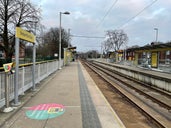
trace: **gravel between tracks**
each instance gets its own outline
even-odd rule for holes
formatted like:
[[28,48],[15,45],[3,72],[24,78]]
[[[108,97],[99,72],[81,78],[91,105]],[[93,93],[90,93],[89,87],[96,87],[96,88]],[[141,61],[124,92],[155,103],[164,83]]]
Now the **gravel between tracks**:
[[127,128],[157,128],[159,127],[154,124],[146,117],[139,111],[138,110],[135,106],[127,101],[127,99],[119,95],[117,91],[111,91],[110,87],[107,86],[108,83],[103,81],[100,77],[83,64],[86,69],[99,88],[102,92],[112,107],[116,112],[124,124]]

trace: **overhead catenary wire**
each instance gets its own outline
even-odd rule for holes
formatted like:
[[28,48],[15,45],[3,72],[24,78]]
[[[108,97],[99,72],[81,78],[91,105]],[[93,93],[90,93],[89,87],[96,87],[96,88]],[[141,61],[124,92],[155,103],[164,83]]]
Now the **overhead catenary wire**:
[[115,0],[111,7],[107,10],[105,14],[98,24],[96,25],[96,29],[97,28],[102,24],[106,17],[110,12],[114,6],[115,6],[118,1],[119,0]]
[[150,7],[156,2],[158,1],[156,0],[152,1],[149,5],[146,6],[134,16],[129,19],[123,24],[118,27],[118,29],[121,29],[122,28],[127,24],[138,16],[143,12]]
[[116,4],[118,1],[119,0],[115,0],[111,7],[109,8],[103,17],[97,25],[98,28],[102,23],[106,17],[112,9]]
[[[150,7],[156,2],[158,1],[156,0],[153,1],[149,4],[146,6],[134,16],[127,20],[124,24],[119,26],[118,29],[121,29],[123,27],[138,16],[143,12]],[[119,0],[115,0],[111,7],[110,7],[102,19],[97,26],[97,27],[101,24],[112,9],[116,4],[118,1]],[[72,37],[87,38],[106,38],[102,36],[91,36],[77,35],[71,35]]]
[[103,36],[89,36],[77,35],[69,35],[73,37],[86,38],[106,38]]

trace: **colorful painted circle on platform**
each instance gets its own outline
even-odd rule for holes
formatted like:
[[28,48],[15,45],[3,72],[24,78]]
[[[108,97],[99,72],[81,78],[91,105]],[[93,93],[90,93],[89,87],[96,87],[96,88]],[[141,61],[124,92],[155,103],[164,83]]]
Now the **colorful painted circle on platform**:
[[29,118],[39,120],[44,120],[57,117],[61,115],[65,112],[65,110],[64,106],[60,104],[51,103],[49,104],[42,104],[35,106],[29,108],[26,112],[26,116]]

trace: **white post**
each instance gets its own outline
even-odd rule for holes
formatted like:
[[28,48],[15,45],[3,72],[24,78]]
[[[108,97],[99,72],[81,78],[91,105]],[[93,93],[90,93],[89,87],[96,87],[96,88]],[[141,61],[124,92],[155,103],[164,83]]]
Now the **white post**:
[[24,87],[25,83],[24,85],[25,77],[25,67],[23,65],[22,70],[22,95],[24,95]]
[[40,82],[40,64],[38,64],[38,82]]
[[10,112],[14,109],[11,107],[9,107],[9,100],[10,102],[9,95],[9,72],[6,72],[5,75],[5,107],[3,111],[3,112],[8,113],[6,112]]

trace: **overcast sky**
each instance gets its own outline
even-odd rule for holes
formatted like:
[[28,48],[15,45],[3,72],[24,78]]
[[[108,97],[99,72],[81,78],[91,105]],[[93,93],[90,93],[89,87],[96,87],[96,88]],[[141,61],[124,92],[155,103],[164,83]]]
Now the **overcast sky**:
[[[171,0],[30,0],[35,4],[41,7],[42,11],[42,24],[45,25],[47,29],[53,27],[59,27],[59,12],[63,12],[68,11],[72,14],[68,15],[62,15],[62,27],[66,29],[66,30],[71,29],[71,35],[78,35],[96,37],[104,37],[107,30],[123,29],[128,36],[129,40],[128,47],[135,45],[143,46],[150,43],[155,40],[156,36],[156,30],[153,29],[158,27],[158,41],[164,42],[171,41]],[[82,51],[84,52],[90,50],[100,50],[101,43],[104,41],[104,38],[84,38],[72,37],[71,43],[73,46],[77,46],[77,51]]]

